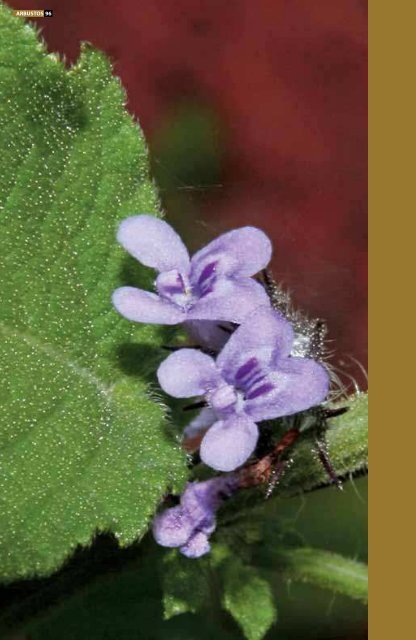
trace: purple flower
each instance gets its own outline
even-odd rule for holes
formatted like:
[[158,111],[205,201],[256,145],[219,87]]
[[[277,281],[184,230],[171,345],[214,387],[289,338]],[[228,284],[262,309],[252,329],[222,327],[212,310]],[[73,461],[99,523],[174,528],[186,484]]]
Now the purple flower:
[[[197,396],[204,396],[216,420],[203,437],[200,450],[201,459],[212,468],[223,471],[231,471],[244,463],[254,450],[258,439],[257,422],[289,415],[305,410],[322,402],[329,391],[329,375],[323,366],[311,359],[290,356],[295,336],[291,324],[277,312],[268,307],[261,307],[251,314],[232,335],[216,360],[195,349],[182,349],[172,354],[160,365],[157,374],[162,389],[172,396],[181,398]],[[206,425],[213,417],[206,411],[202,417]]]
[[232,476],[221,476],[202,482],[189,483],[180,500],[180,505],[166,510],[154,518],[153,526],[153,535],[158,544],[167,547],[180,547],[180,551],[189,558],[196,558],[202,556],[210,550],[209,537],[215,529],[215,513],[224,498],[229,496],[238,487],[238,480]]
[[141,215],[128,218],[121,223],[117,236],[120,243],[128,252],[145,265],[156,269],[159,273],[155,282],[157,294],[132,287],[122,287],[113,292],[113,304],[120,314],[132,321],[172,325],[187,321],[202,320],[229,321],[239,324],[248,313],[261,305],[270,304],[264,288],[251,277],[267,265],[271,256],[271,242],[261,230],[248,226],[225,233],[199,251],[190,259],[188,252],[178,235],[166,222],[149,215]]

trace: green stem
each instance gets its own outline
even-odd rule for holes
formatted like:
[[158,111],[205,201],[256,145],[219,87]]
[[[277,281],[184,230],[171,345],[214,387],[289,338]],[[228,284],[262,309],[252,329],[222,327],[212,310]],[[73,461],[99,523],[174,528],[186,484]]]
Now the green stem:
[[301,547],[293,549],[278,549],[273,555],[279,567],[287,577],[295,581],[307,582],[318,586],[350,597],[366,603],[368,598],[368,572],[367,567],[364,563],[347,558],[338,554],[311,548]]
[[[368,464],[368,395],[361,392],[344,403],[349,406],[348,412],[332,421],[326,435],[328,454],[335,472],[339,478],[347,477],[359,471],[366,471]],[[292,495],[304,491],[310,490],[322,485],[330,484],[330,480],[317,455],[315,443],[306,437],[295,449],[292,456],[293,462],[291,466],[284,475],[280,484],[278,494],[283,495]]]

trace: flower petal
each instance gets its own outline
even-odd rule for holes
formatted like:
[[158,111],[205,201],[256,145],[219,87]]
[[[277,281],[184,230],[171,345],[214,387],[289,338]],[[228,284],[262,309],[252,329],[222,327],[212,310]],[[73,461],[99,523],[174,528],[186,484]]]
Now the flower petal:
[[275,359],[277,352],[281,357],[290,354],[293,341],[293,330],[291,324],[278,312],[274,310],[269,306],[262,306],[246,317],[244,321],[230,337],[217,359],[217,366],[223,373],[228,382],[234,381],[239,374],[242,379],[244,374],[243,367],[249,363],[253,358],[257,361],[257,367],[266,367]]
[[210,428],[203,438],[200,449],[200,455],[203,462],[214,469],[221,471],[232,471],[244,463],[255,449],[258,438],[258,427],[249,417],[244,415],[234,416],[224,421],[218,421]]
[[215,527],[215,511],[220,502],[219,494],[221,487],[215,478],[202,482],[192,482],[188,484],[180,500],[181,506],[193,521],[194,527],[207,533],[211,533]]
[[273,372],[258,385],[252,388],[246,397],[245,410],[255,421],[271,419],[296,413],[317,405],[324,401],[328,393],[330,381],[328,372],[322,365],[310,359],[291,357],[280,362],[278,370]]
[[213,425],[216,420],[216,416],[213,410],[209,407],[204,407],[200,412],[186,427],[183,432],[185,437],[192,438],[204,431],[208,428]]
[[208,537],[203,531],[199,531],[192,536],[187,543],[180,548],[182,554],[189,558],[197,558],[202,556],[209,552],[211,547],[209,542]]
[[188,251],[177,233],[166,222],[151,215],[144,214],[127,218],[120,224],[117,236],[118,241],[128,252],[143,264],[161,272],[175,269],[188,272],[190,262]]
[[113,292],[112,299],[113,305],[120,314],[129,320],[137,322],[171,325],[181,323],[185,318],[184,312],[178,307],[168,301],[163,300],[156,294],[132,287],[122,287],[117,289]]
[[169,356],[159,367],[157,374],[160,385],[165,392],[174,397],[180,398],[184,398],[203,395],[210,389],[214,388],[221,382],[221,378],[216,368],[214,360],[209,356],[194,349],[180,349]]
[[240,324],[250,312],[260,306],[270,305],[270,301],[263,287],[257,282],[248,278],[244,278],[237,280],[230,278],[221,278],[215,282],[213,291],[199,299],[187,313],[187,320],[206,320],[227,321]]
[[184,545],[188,541],[194,530],[194,524],[191,518],[182,507],[179,506],[167,509],[154,518],[152,529],[154,537],[157,543],[166,547],[178,547]]
[[270,260],[272,252],[272,246],[270,240],[264,232],[254,227],[247,226],[223,234],[195,254],[191,259],[192,271],[192,278],[196,283],[204,274],[204,270],[214,268],[217,275],[225,275],[239,277],[248,277],[254,275],[267,266]]

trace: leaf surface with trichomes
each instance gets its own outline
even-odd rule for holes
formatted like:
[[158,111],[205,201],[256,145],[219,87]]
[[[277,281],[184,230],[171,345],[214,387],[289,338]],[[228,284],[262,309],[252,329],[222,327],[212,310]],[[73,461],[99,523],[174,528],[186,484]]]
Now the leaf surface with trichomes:
[[[5,580],[54,571],[78,544],[88,544],[96,531],[112,531],[124,545],[142,536],[160,499],[169,487],[181,487],[186,474],[185,458],[167,432],[163,405],[149,394],[148,379],[158,360],[162,334],[156,327],[130,324],[113,311],[110,300],[113,289],[123,283],[150,287],[149,273],[133,264],[114,240],[118,221],[133,213],[144,211],[160,215],[158,198],[148,173],[147,151],[141,131],[124,109],[125,96],[104,55],[85,45],[77,64],[68,71],[55,55],[48,54],[33,28],[14,17],[4,5],[0,5],[0,133],[2,152],[0,159],[0,214],[1,220],[0,275],[3,287],[0,320],[2,378],[0,420],[0,559],[0,573]],[[135,354],[134,375],[123,362]]]

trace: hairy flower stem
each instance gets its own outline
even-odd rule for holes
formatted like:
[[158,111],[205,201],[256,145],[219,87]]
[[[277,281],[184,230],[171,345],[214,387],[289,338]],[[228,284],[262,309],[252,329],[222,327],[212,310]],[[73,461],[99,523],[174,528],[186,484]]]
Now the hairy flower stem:
[[342,482],[338,477],[333,467],[328,454],[327,447],[325,439],[319,439],[318,436],[315,440],[317,449],[318,457],[320,461],[328,475],[331,481],[339,490],[343,490]]
[[286,432],[276,445],[272,452],[262,458],[257,462],[242,469],[237,474],[239,481],[239,489],[249,488],[266,483],[272,483],[273,487],[277,483],[285,469],[287,462],[282,460],[281,457],[285,450],[286,450],[294,444],[300,435],[300,430],[296,427],[294,427]]

